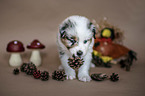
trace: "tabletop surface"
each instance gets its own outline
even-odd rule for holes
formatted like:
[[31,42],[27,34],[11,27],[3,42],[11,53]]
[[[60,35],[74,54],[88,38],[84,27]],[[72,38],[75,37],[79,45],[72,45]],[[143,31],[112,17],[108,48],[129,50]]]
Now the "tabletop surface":
[[[145,11],[144,0],[89,0],[28,0],[0,0],[0,96],[67,96],[104,96],[145,96],[145,75],[144,77],[145,69],[145,41],[144,37],[145,35],[144,29],[145,31]],[[39,39],[47,48],[40,50],[42,58],[42,65],[37,69],[49,71],[50,76],[54,70],[57,70],[60,63],[57,50],[56,39],[59,24],[67,17],[76,14],[88,17],[90,20],[95,19],[97,23],[105,16],[107,17],[109,22],[117,26],[123,30],[125,36],[124,45],[129,48],[137,52],[138,61],[134,62],[130,72],[128,72],[123,69],[121,69],[119,65],[112,65],[112,68],[95,67],[90,69],[90,74],[97,73],[105,73],[109,75],[114,72],[119,74],[120,78],[119,82],[112,82],[108,80],[100,82],[93,81],[85,83],[81,82],[76,79],[74,80],[56,81],[51,78],[47,81],[43,82],[44,81],[34,79],[32,76],[29,76],[21,72],[19,75],[13,75],[12,71],[14,68],[10,67],[8,61],[11,53],[6,52],[6,47],[9,41],[14,40],[19,40],[23,43],[26,49],[21,55],[24,62],[28,62],[31,54],[31,50],[26,48],[26,47],[31,41],[35,39]]]

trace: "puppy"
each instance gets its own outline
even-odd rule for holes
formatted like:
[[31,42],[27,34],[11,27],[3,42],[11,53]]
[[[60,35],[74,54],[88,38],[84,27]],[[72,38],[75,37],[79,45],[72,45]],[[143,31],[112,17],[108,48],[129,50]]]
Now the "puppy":
[[73,55],[78,56],[82,58],[83,58],[84,62],[82,66],[78,69],[78,80],[86,82],[91,80],[91,79],[89,75],[89,71],[91,64],[93,48],[94,40],[96,31],[95,27],[86,17],[80,16],[71,16],[67,18],[66,18],[59,27],[59,30],[57,39],[59,55],[61,62],[62,66],[61,64],[60,69],[64,69],[67,76],[67,79],[71,79],[72,80],[76,78],[76,74],[75,70],[71,68],[68,64],[68,58],[72,57]]

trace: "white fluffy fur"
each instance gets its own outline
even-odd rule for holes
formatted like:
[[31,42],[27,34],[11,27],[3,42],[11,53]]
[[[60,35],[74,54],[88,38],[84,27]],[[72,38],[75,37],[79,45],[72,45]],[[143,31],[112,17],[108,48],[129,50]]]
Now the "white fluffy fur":
[[[77,55],[77,51],[81,50],[83,53],[84,54],[80,57],[82,57],[84,61],[84,64],[78,69],[78,73],[77,75],[79,80],[82,81],[86,82],[91,80],[90,76],[89,75],[89,71],[91,63],[92,57],[92,53],[93,49],[92,49],[94,42],[93,33],[90,28],[89,30],[87,26],[90,22],[86,17],[78,16],[71,16],[69,17],[63,21],[61,25],[60,24],[60,28],[62,28],[64,24],[70,20],[70,21],[75,23],[74,27],[72,28],[68,28],[64,30],[66,31],[68,36],[76,36],[78,38],[77,42],[77,46],[74,47],[69,49],[62,43],[61,38],[60,32],[58,32],[57,42],[58,44],[58,48],[60,55],[59,54],[61,62],[62,65],[58,68],[62,69],[62,68],[64,69],[67,76],[67,79],[71,79],[72,80],[76,78],[76,74],[75,70],[71,68],[68,64],[68,59],[70,56],[71,58],[74,53],[75,57]],[[84,45],[84,40],[88,40],[89,39],[91,40],[89,41],[85,44]],[[94,27],[93,25],[92,27]]]

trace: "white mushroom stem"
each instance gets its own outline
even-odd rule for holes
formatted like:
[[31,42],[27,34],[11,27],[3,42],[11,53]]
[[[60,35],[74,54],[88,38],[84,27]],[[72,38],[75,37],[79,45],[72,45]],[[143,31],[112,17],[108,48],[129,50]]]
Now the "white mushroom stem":
[[23,62],[22,61],[22,57],[21,59],[20,53],[11,53],[11,55],[9,61],[10,66],[15,67],[19,67]]
[[41,64],[41,60],[40,51],[38,50],[32,50],[32,55],[31,53],[30,61],[36,65],[36,66],[40,66]]

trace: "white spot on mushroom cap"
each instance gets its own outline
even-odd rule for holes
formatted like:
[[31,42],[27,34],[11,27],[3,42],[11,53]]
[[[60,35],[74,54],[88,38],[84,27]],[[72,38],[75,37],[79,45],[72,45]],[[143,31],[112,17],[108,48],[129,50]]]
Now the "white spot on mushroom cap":
[[37,44],[38,45],[40,45],[39,41]]
[[18,44],[18,41],[14,41],[14,44]]

